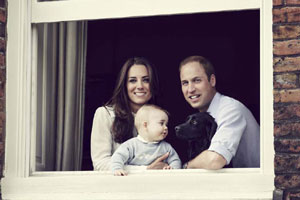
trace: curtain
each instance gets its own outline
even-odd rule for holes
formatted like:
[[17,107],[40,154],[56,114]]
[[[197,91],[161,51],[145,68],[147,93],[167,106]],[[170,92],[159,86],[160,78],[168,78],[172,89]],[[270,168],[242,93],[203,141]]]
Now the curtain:
[[43,24],[38,25],[38,52],[37,58],[38,62],[37,67],[37,127],[36,150],[36,171],[63,171],[80,170],[82,160],[84,101],[85,74],[87,30],[87,22],[59,22],[61,23]]

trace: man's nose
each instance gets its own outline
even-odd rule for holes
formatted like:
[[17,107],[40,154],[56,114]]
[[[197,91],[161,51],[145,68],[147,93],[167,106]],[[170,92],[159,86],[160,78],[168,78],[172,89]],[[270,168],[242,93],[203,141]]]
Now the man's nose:
[[194,84],[189,84],[188,87],[188,92],[191,93],[194,91],[195,91],[195,89]]

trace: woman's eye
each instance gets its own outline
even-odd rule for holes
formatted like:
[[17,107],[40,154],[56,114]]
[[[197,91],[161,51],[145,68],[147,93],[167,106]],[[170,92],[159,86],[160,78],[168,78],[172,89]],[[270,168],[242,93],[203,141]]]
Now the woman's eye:
[[148,83],[150,82],[149,78],[145,78],[144,77],[143,82]]
[[136,81],[136,79],[129,79],[130,84],[131,83],[135,83]]

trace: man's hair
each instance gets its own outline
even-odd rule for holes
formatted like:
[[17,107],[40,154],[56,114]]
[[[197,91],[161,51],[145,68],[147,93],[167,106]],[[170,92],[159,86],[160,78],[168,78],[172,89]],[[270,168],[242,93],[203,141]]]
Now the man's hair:
[[165,110],[158,106],[153,104],[145,104],[138,110],[135,116],[135,118],[134,123],[137,130],[141,127],[143,121],[148,121],[149,117],[149,113],[155,111],[155,110],[159,110],[165,112],[169,117],[169,113]]
[[208,81],[213,73],[215,76],[215,70],[212,64],[209,60],[202,56],[190,56],[186,58],[180,63],[179,68],[179,73],[181,70],[182,66],[187,64],[188,63],[193,62],[197,62],[203,67],[206,74],[208,78]]

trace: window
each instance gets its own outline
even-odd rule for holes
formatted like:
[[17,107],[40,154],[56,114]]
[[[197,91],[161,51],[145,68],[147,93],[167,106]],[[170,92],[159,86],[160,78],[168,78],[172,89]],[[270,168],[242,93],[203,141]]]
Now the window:
[[[2,184],[3,197],[8,199],[21,198],[41,198],[50,196],[54,198],[73,198],[82,199],[86,198],[95,199],[130,199],[144,198],[155,199],[159,198],[166,199],[186,199],[193,198],[206,199],[212,195],[217,199],[224,198],[230,199],[245,198],[255,199],[260,198],[271,199],[273,188],[273,154],[272,77],[272,63],[271,2],[255,0],[251,1],[212,1],[202,4],[198,1],[190,0],[186,4],[170,1],[161,2],[157,1],[132,1],[128,2],[120,1],[114,1],[102,3],[94,0],[78,1],[44,2],[40,3],[20,0],[18,1],[9,1],[8,23],[7,82],[7,110],[5,168]],[[260,101],[261,109],[260,113],[261,135],[261,169],[224,169],[216,171],[196,170],[162,171],[152,171],[142,174],[138,171],[127,177],[113,177],[110,173],[89,171],[85,172],[35,172],[32,167],[36,163],[31,163],[35,145],[35,134],[32,130],[34,123],[34,105],[36,104],[32,88],[33,84],[37,84],[33,76],[36,72],[34,66],[37,59],[31,55],[31,43],[35,33],[31,33],[31,24],[75,20],[135,17],[208,12],[227,10],[245,10],[259,9],[261,13],[260,76]]]

